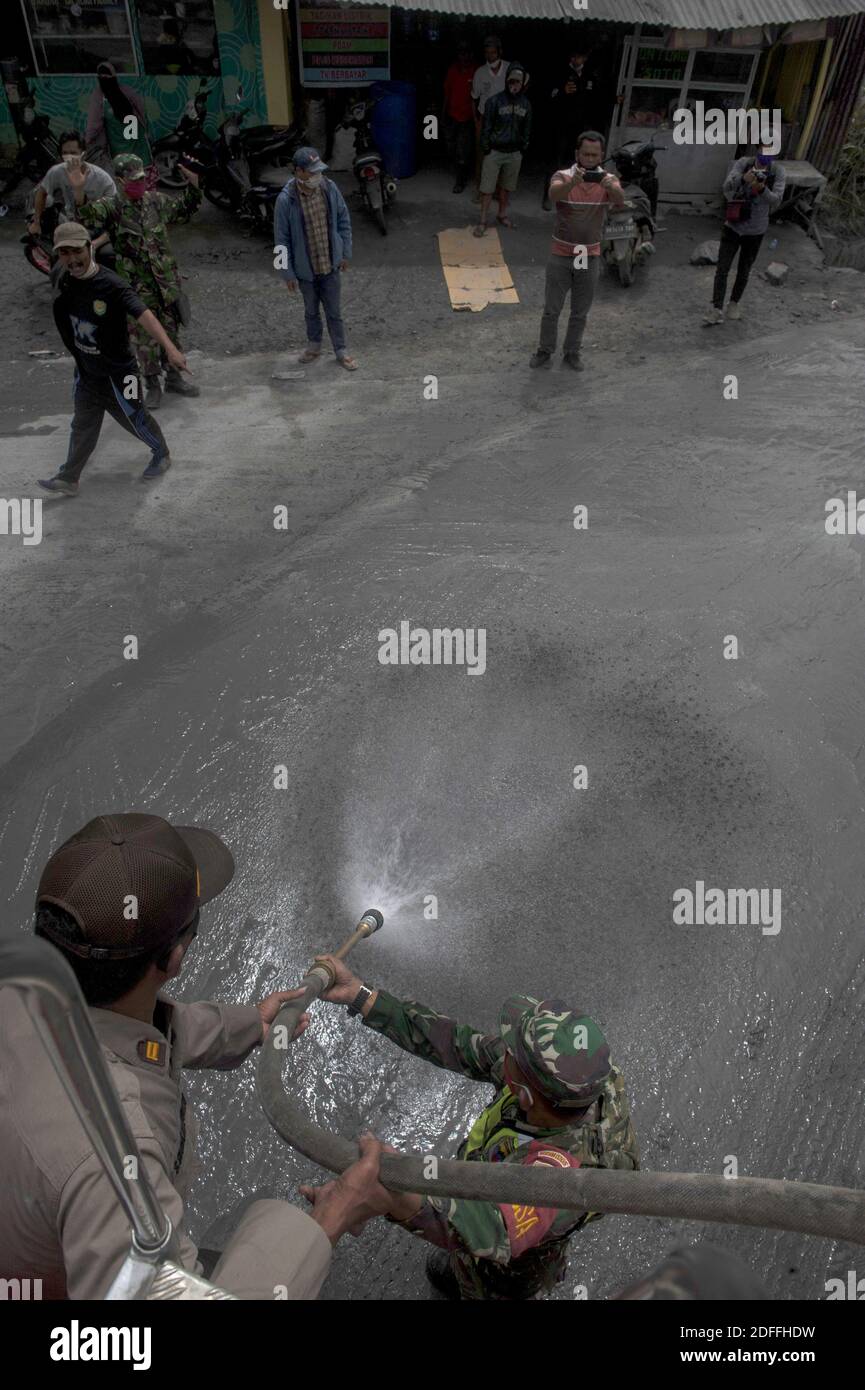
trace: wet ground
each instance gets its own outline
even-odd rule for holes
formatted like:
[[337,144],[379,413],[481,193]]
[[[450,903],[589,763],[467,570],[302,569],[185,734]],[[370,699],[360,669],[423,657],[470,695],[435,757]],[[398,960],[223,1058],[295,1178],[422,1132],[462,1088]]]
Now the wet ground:
[[[261,245],[190,228],[178,235],[199,318],[189,335],[202,398],[167,402],[161,416],[176,465],[154,488],[139,483],[141,452],[111,425],[74,501],[46,502],[41,546],[0,536],[3,702],[0,846],[4,923],[24,929],[41,863],[59,841],[98,811],[135,808],[213,826],[234,848],[238,876],[208,913],[180,993],[245,1001],[296,981],[315,950],[335,945],[367,906],[384,910],[385,930],[357,950],[355,966],[369,981],[489,1028],[508,993],[560,994],[600,1019],[627,1080],[645,1168],[720,1173],[734,1154],[740,1173],[862,1186],[862,1002],[863,539],[826,536],[824,503],[862,486],[860,398],[865,349],[860,277],[806,265],[804,243],[798,280],[778,292],[756,280],[745,323],[706,331],[697,322],[712,277],[664,247],[633,292],[604,284],[595,305],[584,374],[527,371],[542,294],[544,223],[528,208],[508,256],[522,304],[469,316],[450,312],[430,230],[448,224],[435,202],[423,227],[408,195],[387,243],[362,226],[345,306],[362,369],[352,377],[325,359],[298,381],[271,379],[300,335],[296,305],[260,277]],[[296,1083],[321,1121],[351,1134],[368,1124],[396,1146],[450,1154],[489,1092],[416,1061],[323,1005],[295,1059]],[[825,1280],[857,1266],[855,1250],[812,1238],[610,1216],[572,1242],[569,1283],[600,1297],[643,1273],[677,1242],[706,1236],[741,1254],[778,1298],[823,1298]],[[1,403],[3,496],[28,495],[65,449],[69,363],[28,359],[27,350],[54,345],[42,286],[9,239],[3,244],[5,344],[12,361]],[[189,1078],[202,1115],[201,1176],[190,1205],[193,1234],[217,1234],[251,1193],[293,1196],[312,1168],[279,1144],[260,1115],[252,1068]],[[424,1246],[381,1222],[338,1248],[329,1297],[424,1299]],[[378,633],[401,623],[486,629],[487,671],[380,665]],[[700,879],[713,886],[782,890],[782,929],[673,925],[673,892]],[[684,248],[713,229],[670,216],[670,248]],[[126,635],[139,636],[139,661],[121,659]],[[438,375],[438,401],[423,399],[423,377]],[[739,400],[722,395],[727,373],[739,376]],[[572,789],[575,765],[588,767],[588,788]],[[573,527],[576,505],[589,507],[588,530]],[[727,636],[739,638],[739,660],[723,658]],[[422,914],[427,894],[438,897],[437,921]],[[288,507],[287,531],[272,526],[278,505]],[[274,789],[274,768],[286,766],[288,789]]]

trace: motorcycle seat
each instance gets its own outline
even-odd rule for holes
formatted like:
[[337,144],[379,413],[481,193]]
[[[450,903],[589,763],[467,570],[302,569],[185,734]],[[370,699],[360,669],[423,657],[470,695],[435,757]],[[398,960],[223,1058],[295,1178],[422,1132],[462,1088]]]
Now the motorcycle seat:
[[256,148],[282,144],[288,142],[297,136],[296,130],[292,127],[259,126],[248,128],[244,131],[244,139],[247,144]]
[[284,168],[264,168],[257,173],[257,181],[258,185],[263,185],[270,188],[277,188],[282,189],[286,184],[292,175],[291,170]]

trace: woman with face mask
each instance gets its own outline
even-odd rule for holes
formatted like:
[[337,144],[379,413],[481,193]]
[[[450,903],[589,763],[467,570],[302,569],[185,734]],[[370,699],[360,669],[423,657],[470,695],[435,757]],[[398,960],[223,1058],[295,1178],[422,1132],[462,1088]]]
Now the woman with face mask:
[[119,82],[115,69],[110,62],[102,62],[97,67],[97,84],[90,100],[86,136],[87,145],[96,147],[98,162],[110,170],[112,160],[121,154],[136,154],[147,168],[153,161],[143,103],[138,94]]

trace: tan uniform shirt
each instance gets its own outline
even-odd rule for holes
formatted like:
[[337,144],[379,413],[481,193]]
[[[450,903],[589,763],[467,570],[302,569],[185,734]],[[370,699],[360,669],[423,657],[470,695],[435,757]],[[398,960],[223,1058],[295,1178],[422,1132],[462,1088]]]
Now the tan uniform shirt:
[[[0,994],[0,1278],[42,1280],[42,1298],[103,1299],[129,1249],[130,1224],[56,1075],[18,994],[9,988]],[[186,1231],[183,1204],[192,1169],[197,1128],[182,1088],[182,1067],[228,1069],[238,1067],[262,1038],[262,1022],[256,1007],[207,1003],[183,1004],[160,999],[156,1017],[162,1029],[103,1008],[88,1011],[114,1083],[157,1197],[178,1235],[182,1266],[200,1273],[196,1248]],[[320,1227],[306,1213],[284,1202],[269,1200],[250,1205],[215,1269],[212,1282],[243,1299],[274,1298],[315,1299],[329,1270],[332,1246]]]

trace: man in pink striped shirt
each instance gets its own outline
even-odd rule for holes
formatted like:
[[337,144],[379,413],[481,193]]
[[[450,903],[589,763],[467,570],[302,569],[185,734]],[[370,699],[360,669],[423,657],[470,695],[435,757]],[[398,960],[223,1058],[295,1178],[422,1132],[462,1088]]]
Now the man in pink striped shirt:
[[600,261],[600,241],[608,204],[619,208],[626,201],[619,180],[600,166],[606,146],[603,137],[596,131],[586,131],[578,139],[575,165],[555,172],[550,183],[549,196],[555,206],[555,221],[546,278],[545,302],[540,331],[539,346],[529,362],[532,367],[548,366],[555,351],[559,318],[568,292],[572,297],[563,351],[563,362],[574,371],[582,370],[580,347],[595,291]]

